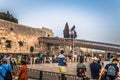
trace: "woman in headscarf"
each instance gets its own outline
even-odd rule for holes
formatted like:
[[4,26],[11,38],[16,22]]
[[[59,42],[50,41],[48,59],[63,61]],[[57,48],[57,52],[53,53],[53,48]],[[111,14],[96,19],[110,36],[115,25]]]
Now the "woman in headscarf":
[[26,66],[26,62],[25,61],[21,61],[21,66],[18,71],[18,80],[28,80],[28,67]]

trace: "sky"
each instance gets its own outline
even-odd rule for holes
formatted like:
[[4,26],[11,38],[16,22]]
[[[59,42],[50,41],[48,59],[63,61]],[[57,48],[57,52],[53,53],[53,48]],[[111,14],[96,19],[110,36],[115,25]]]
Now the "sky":
[[71,29],[74,24],[76,28],[75,29],[77,33],[77,39],[81,39],[93,41],[109,43],[118,44],[120,44],[120,36],[119,38],[120,30],[120,0],[0,0],[0,12],[4,12],[8,11],[19,20],[19,24],[21,24],[33,27],[38,28],[46,27],[53,30],[55,36],[63,37],[63,32],[66,22],[68,22],[69,26]]

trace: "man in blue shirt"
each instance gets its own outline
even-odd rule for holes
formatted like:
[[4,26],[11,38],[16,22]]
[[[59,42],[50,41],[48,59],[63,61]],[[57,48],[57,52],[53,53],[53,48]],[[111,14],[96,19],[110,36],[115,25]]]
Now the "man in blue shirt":
[[59,56],[58,57],[58,64],[60,73],[65,73],[66,71],[66,67],[65,69],[66,63],[66,57],[64,55],[65,51],[63,50],[61,50],[61,52]]
[[90,64],[91,77],[94,79],[99,79],[99,74],[101,70],[101,66],[98,62],[97,60],[98,60],[95,56],[93,59],[93,63]]
[[[7,64],[7,60],[6,59],[2,59],[2,61],[1,61],[1,65],[0,65],[0,73],[2,73],[0,74],[0,80],[4,80],[4,78],[2,77],[2,75],[5,76],[6,73],[7,72],[6,69],[9,71],[12,71],[12,69],[11,66],[9,64]],[[3,74],[1,75],[1,74]],[[6,68],[6,69],[5,69]]]

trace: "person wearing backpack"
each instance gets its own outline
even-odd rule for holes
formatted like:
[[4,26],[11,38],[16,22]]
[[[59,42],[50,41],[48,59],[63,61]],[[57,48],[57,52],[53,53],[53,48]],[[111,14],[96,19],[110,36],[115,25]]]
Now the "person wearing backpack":
[[[119,76],[119,67],[117,66],[118,62],[117,58],[114,58],[112,63],[107,64],[101,73],[100,78],[99,76],[99,80],[116,80],[117,76]],[[104,78],[101,76],[106,75]]]
[[7,60],[6,59],[2,59],[1,61],[0,70],[0,80],[12,80],[12,74],[11,73],[12,69],[10,65],[8,63],[7,65]]
[[81,61],[77,64],[77,75],[79,78],[84,80],[86,70],[86,66],[87,65],[83,64],[83,60],[79,60]]

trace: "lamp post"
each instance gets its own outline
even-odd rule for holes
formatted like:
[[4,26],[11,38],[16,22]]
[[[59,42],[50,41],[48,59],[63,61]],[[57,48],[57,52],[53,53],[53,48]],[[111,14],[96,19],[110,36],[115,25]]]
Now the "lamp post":
[[70,30],[69,34],[70,36],[70,40],[72,37],[72,50],[73,60],[74,62],[74,30]]
[[74,60],[74,30],[72,30],[71,33],[73,35],[72,39],[72,43],[73,55],[73,62]]
[[[71,29],[69,32],[69,37],[71,40]],[[70,52],[71,50],[71,44],[70,46]]]

